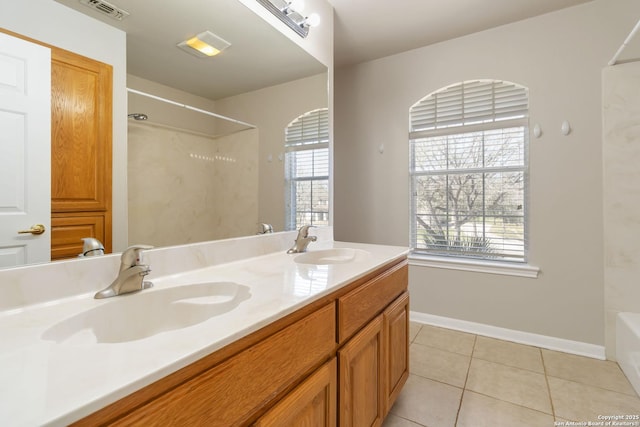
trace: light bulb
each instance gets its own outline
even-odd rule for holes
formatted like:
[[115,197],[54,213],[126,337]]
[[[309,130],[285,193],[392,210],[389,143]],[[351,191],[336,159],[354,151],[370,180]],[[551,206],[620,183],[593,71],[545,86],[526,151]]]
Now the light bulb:
[[317,13],[313,13],[310,15],[305,20],[305,25],[306,25],[310,27],[317,27],[320,23],[320,17]]

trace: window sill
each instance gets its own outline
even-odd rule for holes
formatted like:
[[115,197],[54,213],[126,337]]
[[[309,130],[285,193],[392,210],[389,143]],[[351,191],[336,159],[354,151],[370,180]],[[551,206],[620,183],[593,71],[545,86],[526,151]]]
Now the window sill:
[[455,258],[441,257],[410,253],[409,260],[409,265],[465,271],[532,278],[537,278],[540,270],[539,267],[532,266],[527,264],[493,261],[489,261]]

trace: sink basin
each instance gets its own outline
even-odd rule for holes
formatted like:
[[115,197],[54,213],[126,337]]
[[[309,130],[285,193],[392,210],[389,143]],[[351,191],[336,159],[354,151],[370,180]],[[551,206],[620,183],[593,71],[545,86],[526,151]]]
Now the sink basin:
[[294,262],[302,264],[324,265],[349,263],[363,260],[370,256],[369,252],[362,250],[350,248],[333,248],[331,249],[312,251],[299,255],[294,258]]
[[230,311],[251,296],[247,286],[229,282],[208,282],[161,289],[150,289],[137,293],[118,296],[96,307],[55,324],[43,333],[42,338],[57,343],[78,344],[127,342],[146,338],[162,332],[180,329],[206,321],[210,318]]

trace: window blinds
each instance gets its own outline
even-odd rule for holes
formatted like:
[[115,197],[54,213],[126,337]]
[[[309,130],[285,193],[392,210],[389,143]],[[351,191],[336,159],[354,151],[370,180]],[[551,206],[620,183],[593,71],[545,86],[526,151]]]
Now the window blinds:
[[299,150],[320,148],[319,144],[325,144],[328,148],[329,136],[328,109],[319,109],[307,113],[299,117],[295,120],[286,128],[285,137],[285,145],[286,151],[295,151]]
[[528,113],[528,94],[526,88],[515,84],[501,81],[469,81],[447,87],[424,98],[411,108],[410,132],[415,132],[499,121],[509,119],[526,118]]

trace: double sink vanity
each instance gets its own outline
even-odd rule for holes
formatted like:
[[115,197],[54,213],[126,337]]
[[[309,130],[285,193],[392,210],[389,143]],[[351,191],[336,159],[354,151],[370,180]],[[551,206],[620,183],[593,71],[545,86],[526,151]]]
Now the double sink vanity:
[[344,426],[380,425],[408,376],[408,284],[407,248],[332,241],[332,229],[313,229],[318,238],[305,253],[285,253],[296,236],[295,231],[144,251],[152,272],[146,277],[154,286],[139,292],[102,299],[92,297],[111,282],[117,272],[119,259],[116,255],[0,271],[0,418],[9,425],[188,425],[227,426],[337,425]]

